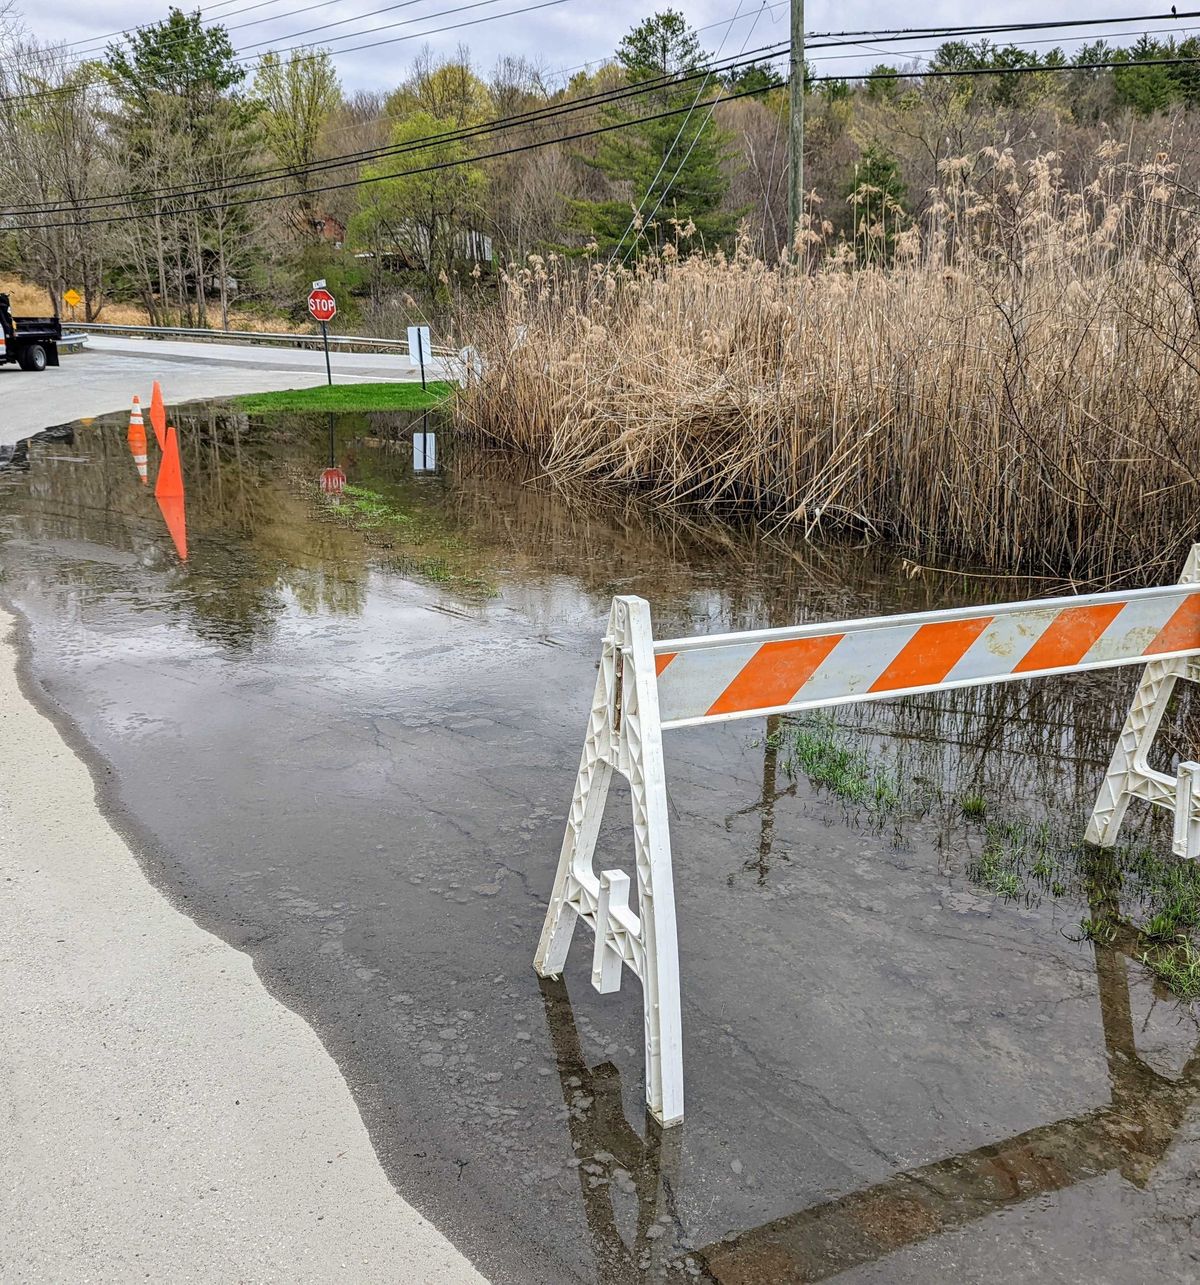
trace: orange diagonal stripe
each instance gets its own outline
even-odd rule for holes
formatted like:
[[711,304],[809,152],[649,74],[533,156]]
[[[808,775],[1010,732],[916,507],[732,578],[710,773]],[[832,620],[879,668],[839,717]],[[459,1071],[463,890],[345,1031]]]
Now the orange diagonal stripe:
[[1013,669],[1014,673],[1027,672],[1071,666],[1078,663],[1126,604],[1118,602],[1093,606],[1069,607],[1061,610]]
[[753,709],[765,709],[789,703],[842,638],[842,633],[809,638],[763,643],[707,712],[709,716]]
[[921,687],[941,682],[978,636],[991,622],[992,616],[965,620],[940,622],[921,626],[868,690],[872,692]]
[[1149,655],[1200,648],[1200,595],[1193,594],[1188,596],[1175,611],[1147,648],[1143,654]]
[[666,653],[655,656],[656,676],[660,676],[678,653]]

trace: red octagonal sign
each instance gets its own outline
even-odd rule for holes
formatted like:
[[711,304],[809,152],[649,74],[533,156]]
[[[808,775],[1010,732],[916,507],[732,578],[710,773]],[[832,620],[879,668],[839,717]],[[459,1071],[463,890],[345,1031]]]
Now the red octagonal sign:
[[340,467],[330,467],[323,471],[320,478],[321,489],[325,494],[334,495],[342,495],[346,482],[346,475]]
[[319,322],[328,322],[336,315],[337,309],[336,302],[332,294],[326,288],[313,288],[308,297],[308,309],[311,315]]

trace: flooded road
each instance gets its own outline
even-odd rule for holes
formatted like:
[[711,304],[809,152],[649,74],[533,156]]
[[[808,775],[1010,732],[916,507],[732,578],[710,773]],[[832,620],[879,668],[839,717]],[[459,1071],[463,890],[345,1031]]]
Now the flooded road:
[[[325,418],[254,419],[203,407],[179,422],[186,510],[165,509],[139,480],[121,422],[97,420],[20,445],[0,470],[0,594],[28,621],[33,675],[108,767],[105,802],[138,845],[152,880],[193,917],[251,955],[270,989],[310,1021],[350,1083],[384,1167],[403,1194],[497,1281],[851,1281],[1200,1279],[1195,1233],[1200,1207],[1200,1026],[1127,952],[1081,938],[1087,901],[1026,886],[1001,897],[979,875],[983,837],[968,801],[986,800],[987,815],[1081,831],[1136,680],[1127,672],[966,690],[838,711],[836,725],[732,724],[670,733],[665,742],[679,918],[688,1119],[663,1133],[644,1118],[641,997],[635,981],[603,998],[590,988],[590,942],[580,936],[561,983],[539,982],[531,965],[557,860],[611,595],[648,597],[660,637],[1028,596],[1050,586],[943,579],[871,550],[815,548],[554,490],[518,462],[450,442],[443,426],[399,415],[343,416],[333,427],[332,456],[349,480],[342,497],[323,496],[318,483],[332,455]],[[809,774],[815,737],[870,765],[872,794],[837,789]],[[617,791],[602,832],[598,866],[630,865],[627,795]],[[1169,716],[1166,750],[1187,745],[1195,716],[1185,701]]]

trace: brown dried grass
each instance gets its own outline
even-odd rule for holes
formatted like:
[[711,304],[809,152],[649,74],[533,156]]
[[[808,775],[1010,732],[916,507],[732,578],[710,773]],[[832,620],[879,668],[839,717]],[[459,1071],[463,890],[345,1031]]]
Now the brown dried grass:
[[[9,294],[14,315],[46,316],[51,314],[52,307],[48,294],[44,289],[17,278],[0,276],[0,292]],[[139,304],[123,302],[106,302],[95,319],[98,323],[114,325],[150,325],[151,321],[147,310]],[[244,313],[233,310],[230,314],[230,330],[273,332],[292,332],[304,329],[289,321],[278,318],[264,318],[258,314]],[[85,312],[82,304],[74,312],[63,303],[59,308],[65,324],[84,320]]]
[[[886,226],[861,227],[855,245],[830,246],[819,222],[798,236],[794,262],[772,267],[750,255],[665,257],[628,272],[595,265],[586,277],[562,261],[537,259],[505,274],[500,307],[476,322],[488,373],[455,404],[465,430],[533,454],[550,474],[633,485],[660,502],[751,512],[767,523],[811,533],[849,530],[888,541],[921,561],[960,559],[994,569],[1095,581],[1173,569],[1200,527],[1200,245],[1193,201],[1164,157],[1148,169],[1121,163],[1109,147],[1086,188],[1070,191],[1049,155],[1020,168],[1009,154],[989,150],[973,163],[948,162],[927,216],[893,238]],[[861,266],[887,244],[890,267]]]

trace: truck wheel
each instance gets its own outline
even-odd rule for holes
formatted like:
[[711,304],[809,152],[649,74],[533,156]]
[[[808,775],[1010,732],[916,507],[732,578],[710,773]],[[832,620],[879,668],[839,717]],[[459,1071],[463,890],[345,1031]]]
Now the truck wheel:
[[27,371],[40,372],[45,370],[47,363],[47,355],[44,347],[39,344],[31,344],[21,352],[18,360],[21,368]]

